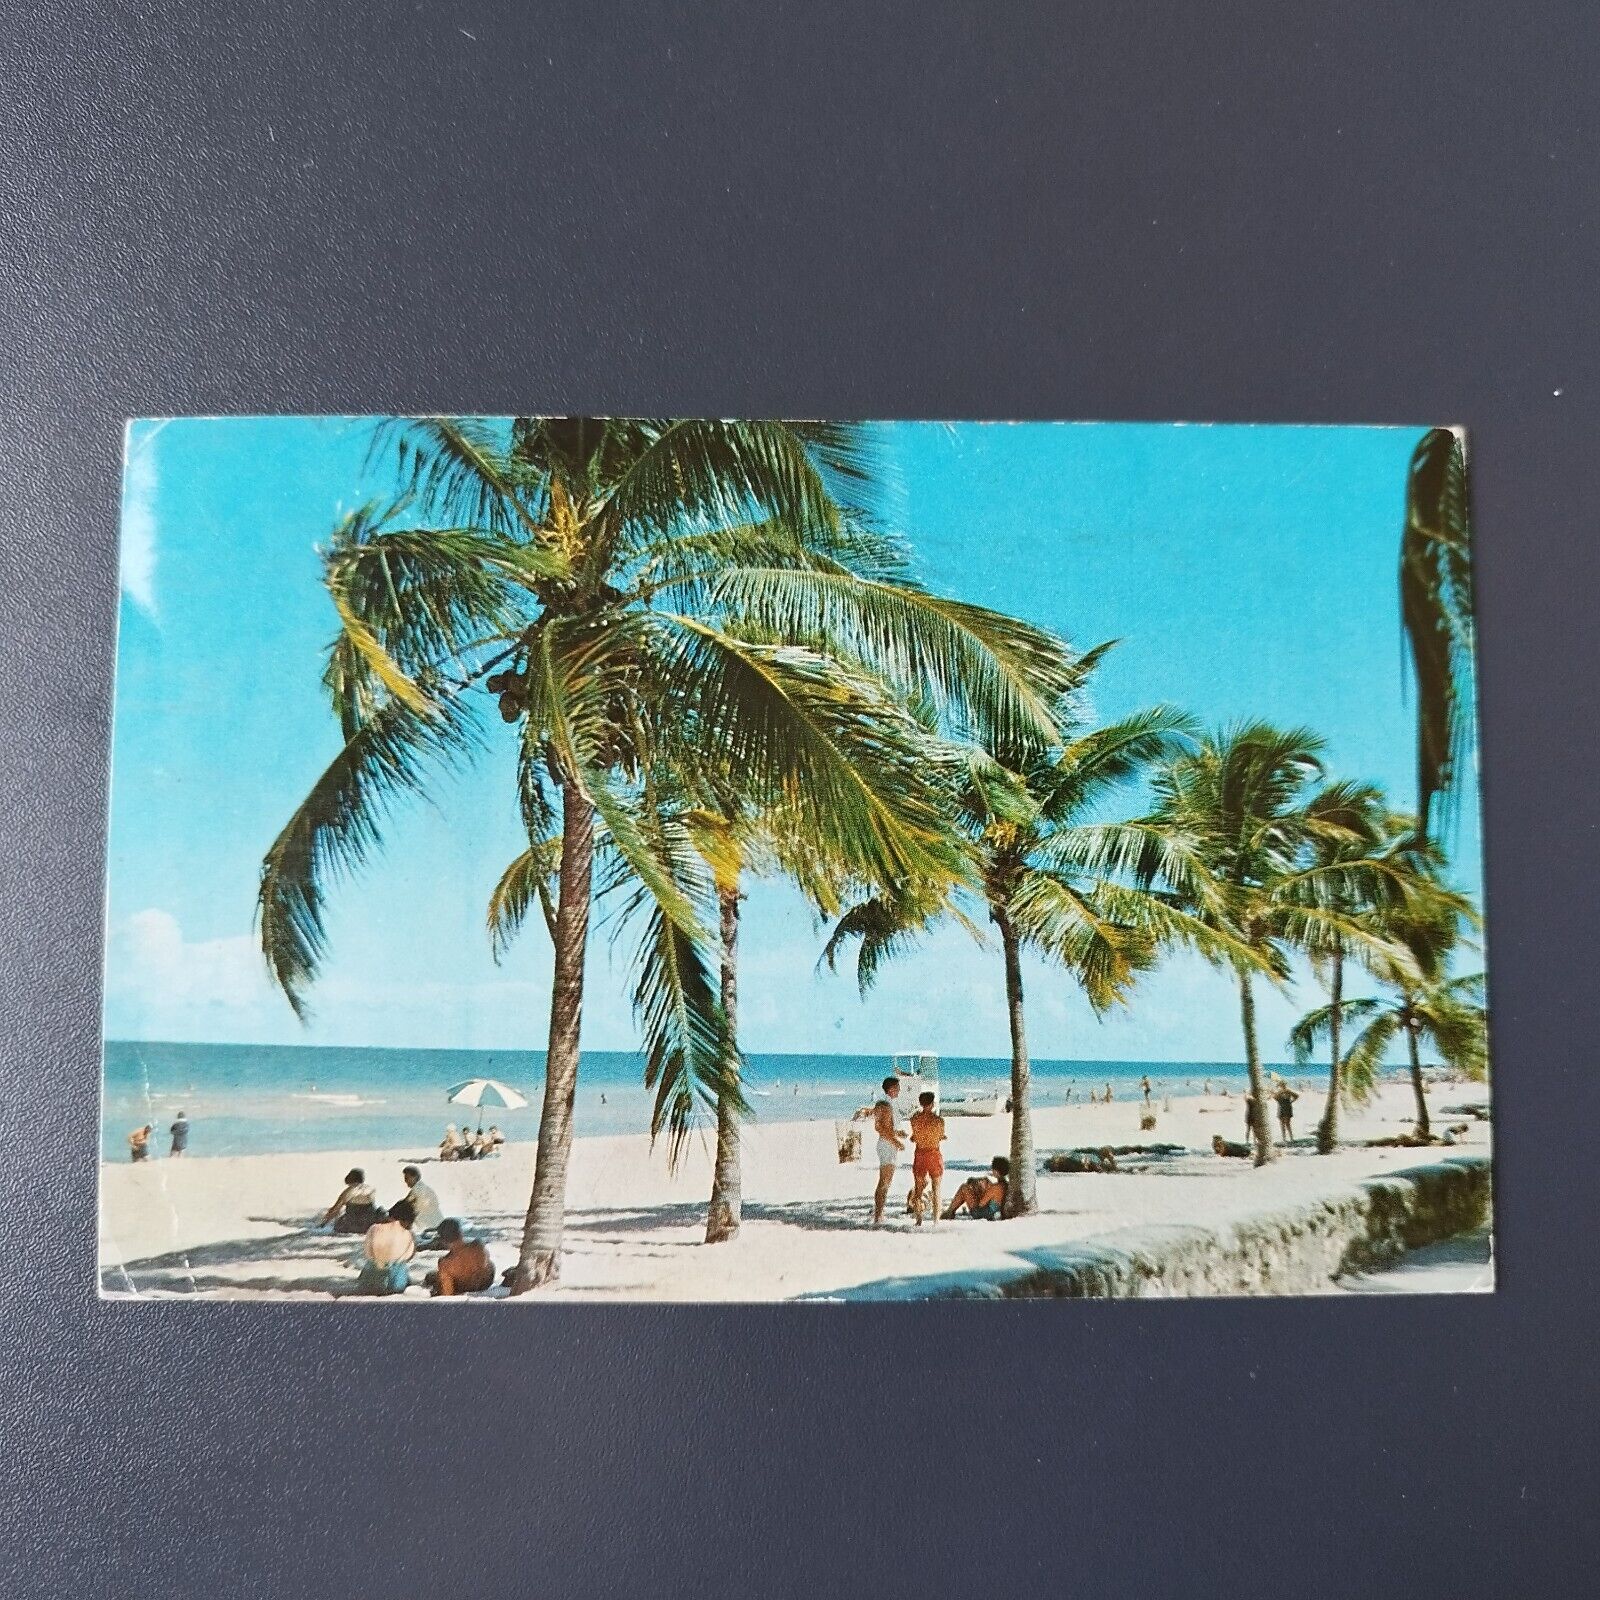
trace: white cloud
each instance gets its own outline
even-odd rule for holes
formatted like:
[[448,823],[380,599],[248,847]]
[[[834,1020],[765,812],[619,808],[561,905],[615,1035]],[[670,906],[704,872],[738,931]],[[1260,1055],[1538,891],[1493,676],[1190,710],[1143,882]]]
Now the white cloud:
[[232,1012],[254,1012],[274,999],[258,946],[248,934],[192,942],[186,939],[177,918],[163,909],[148,908],[129,916],[113,933],[107,983],[114,995],[154,1014],[175,1010],[187,1013],[216,1008]]
[[158,616],[155,588],[157,549],[155,508],[158,480],[154,440],[166,422],[130,434],[125,472],[120,560],[121,591],[154,621]]

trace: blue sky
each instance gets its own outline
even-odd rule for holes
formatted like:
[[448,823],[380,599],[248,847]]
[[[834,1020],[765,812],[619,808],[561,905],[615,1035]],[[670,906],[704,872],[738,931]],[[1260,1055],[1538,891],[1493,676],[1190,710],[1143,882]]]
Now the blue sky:
[[[315,553],[343,511],[393,491],[391,458],[367,459],[372,424],[358,419],[185,419],[131,425],[123,507],[122,590],[112,777],[106,1026],[109,1037],[489,1048],[543,1047],[550,971],[548,941],[533,928],[500,968],[490,958],[482,920],[489,888],[520,846],[507,738],[471,773],[393,811],[385,853],[332,895],[331,959],[312,996],[316,1018],[305,1029],[269,985],[250,928],[260,856],[339,744],[318,680],[335,624]],[[1164,700],[1212,724],[1250,715],[1321,731],[1333,773],[1383,782],[1402,805],[1413,796],[1413,715],[1404,673],[1395,570],[1406,466],[1421,429],[915,423],[883,428],[884,466],[925,583],[1055,628],[1078,645],[1121,639],[1095,680],[1093,708],[1106,719]],[[743,929],[740,1024],[747,1050],[880,1053],[916,1045],[949,1055],[1002,1056],[1007,1050],[999,952],[950,927],[886,973],[865,1002],[848,976],[815,972],[821,934],[792,891],[764,884],[752,892]],[[1030,1042],[1036,1056],[1222,1060],[1241,1057],[1233,986],[1192,957],[1176,956],[1144,982],[1131,1008],[1098,1022],[1067,979],[1033,962],[1026,973]],[[602,933],[592,965],[584,1044],[595,1049],[631,1049],[626,949],[610,955]],[[1318,997],[1308,979],[1262,1006],[1263,1047],[1278,1056],[1289,1023]],[[1476,791],[1467,793],[1455,845],[1457,882],[1476,895],[1480,885]]]

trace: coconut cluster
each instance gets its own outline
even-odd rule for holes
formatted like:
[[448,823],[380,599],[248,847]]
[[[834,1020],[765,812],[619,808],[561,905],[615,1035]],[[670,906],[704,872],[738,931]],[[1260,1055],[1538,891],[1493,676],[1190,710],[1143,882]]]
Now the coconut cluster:
[[526,682],[522,675],[512,669],[489,676],[485,681],[485,687],[489,692],[498,696],[499,708],[503,720],[508,723],[517,721],[524,713],[527,707]]

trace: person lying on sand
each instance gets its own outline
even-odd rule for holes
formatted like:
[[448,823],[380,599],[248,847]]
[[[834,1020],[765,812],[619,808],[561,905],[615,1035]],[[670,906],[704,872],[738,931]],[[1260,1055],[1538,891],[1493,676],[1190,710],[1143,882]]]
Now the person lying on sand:
[[1238,1143],[1226,1140],[1220,1135],[1213,1136],[1212,1147],[1215,1154],[1222,1157],[1248,1158],[1252,1156],[1252,1146],[1247,1143]]
[[344,1187],[335,1201],[319,1220],[319,1227],[331,1224],[334,1234],[364,1234],[375,1223],[385,1220],[386,1214],[376,1203],[374,1190],[366,1182],[362,1168],[352,1168],[345,1176]]
[[1006,1157],[996,1156],[991,1163],[990,1173],[966,1180],[956,1191],[944,1216],[946,1220],[954,1218],[964,1209],[972,1217],[983,1220],[995,1220],[1002,1214],[1009,1183],[1010,1164]]
[[387,1219],[370,1227],[364,1238],[355,1293],[359,1295],[384,1296],[400,1293],[409,1285],[409,1263],[415,1253],[416,1245],[411,1229],[415,1216],[408,1201],[400,1200],[390,1209]]
[[460,1223],[454,1218],[442,1221],[437,1232],[438,1241],[447,1247],[436,1270],[427,1275],[425,1282],[434,1296],[454,1296],[486,1290],[495,1283],[495,1269],[486,1248],[481,1241],[464,1239]]

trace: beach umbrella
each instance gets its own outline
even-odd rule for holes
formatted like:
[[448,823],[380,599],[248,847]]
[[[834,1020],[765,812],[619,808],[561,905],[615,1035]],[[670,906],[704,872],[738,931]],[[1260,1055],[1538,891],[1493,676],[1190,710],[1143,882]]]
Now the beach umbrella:
[[511,1087],[496,1079],[484,1077],[476,1077],[456,1083],[447,1090],[447,1102],[477,1107],[479,1111],[479,1130],[482,1126],[482,1109],[485,1105],[516,1109],[525,1108],[528,1103],[525,1097]]

